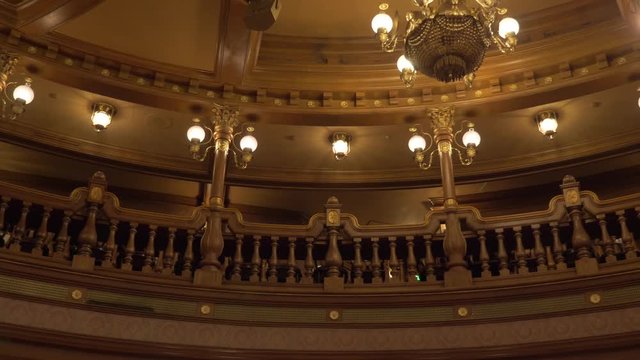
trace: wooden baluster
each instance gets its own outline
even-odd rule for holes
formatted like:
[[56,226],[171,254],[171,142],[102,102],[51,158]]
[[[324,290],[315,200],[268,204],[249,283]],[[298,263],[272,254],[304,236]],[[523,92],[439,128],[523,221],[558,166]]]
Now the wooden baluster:
[[172,275],[174,272],[174,255],[175,257],[174,245],[176,234],[177,228],[173,227],[169,227],[168,230],[169,232],[167,244],[162,257],[163,261],[162,262],[162,273],[166,275]]
[[381,262],[379,256],[379,237],[371,237],[372,247],[372,258],[371,262],[372,276],[372,283],[382,283],[381,270]]
[[478,233],[480,244],[480,254],[479,258],[481,262],[481,267],[482,271],[481,276],[483,278],[490,278],[492,275],[489,263],[490,259],[487,248],[486,241],[486,232],[483,230],[479,230]]
[[193,244],[194,236],[196,231],[193,229],[187,229],[187,245],[184,254],[184,261],[182,271],[182,277],[189,279],[192,277],[193,272],[192,268],[193,258]]
[[500,228],[495,230],[497,238],[498,244],[498,248],[499,270],[499,276],[506,276],[510,275],[510,272],[508,264],[508,254],[507,254],[504,242],[504,229]]
[[338,242],[338,238],[339,232],[335,228],[331,228],[328,232],[328,244],[327,251],[325,257],[325,265],[327,268],[327,278],[336,278],[340,277],[340,272],[342,265],[342,259],[340,251]]
[[629,230],[626,222],[625,211],[621,210],[615,212],[618,217],[618,221],[620,225],[621,231],[621,236],[623,243],[625,254],[625,259],[637,258],[633,236]]
[[116,244],[116,234],[117,230],[118,220],[110,220],[110,229],[108,238],[105,244],[105,253],[104,258],[102,262],[102,267],[113,267],[116,260],[115,254],[117,249]]
[[42,250],[43,242],[46,236],[47,236],[48,222],[52,208],[48,207],[44,207],[43,216],[40,225],[36,234],[36,238],[31,253],[35,255],[39,255],[42,256]]
[[548,270],[546,259],[546,255],[545,250],[542,244],[540,226],[539,224],[533,224],[532,227],[534,239],[534,254],[536,258],[537,266],[537,272],[543,272]]
[[31,204],[30,202],[23,202],[20,218],[18,222],[14,228],[10,241],[9,249],[17,252],[21,251],[21,244],[23,240],[26,228],[27,218]]
[[615,253],[614,243],[607,229],[606,214],[598,214],[596,217],[598,221],[600,229],[602,241],[603,245],[604,243],[605,261],[606,263],[615,262],[617,259]]
[[260,269],[261,263],[260,250],[261,236],[257,235],[253,235],[254,243],[253,252],[251,262],[251,269],[250,282],[259,282],[260,278]]
[[362,238],[353,238],[354,252],[353,275],[353,283],[356,285],[364,285],[363,276],[363,264],[361,251],[362,243]]
[[71,218],[72,212],[68,210],[64,210],[63,219],[62,223],[61,228],[56,238],[56,242],[55,251],[53,255],[54,258],[68,258],[65,254],[65,248],[67,248],[69,236],[68,233],[68,228]]
[[428,233],[425,237],[425,246],[426,252],[425,256],[426,274],[426,281],[430,282],[436,280],[435,270],[434,265],[435,267],[435,262],[432,251],[432,235]]
[[129,235],[125,250],[125,256],[121,265],[121,269],[127,271],[131,271],[133,268],[133,256],[135,252],[135,238],[137,231],[138,223],[132,222],[130,224]]
[[407,266],[407,282],[417,282],[420,280],[416,276],[418,275],[417,266],[417,261],[415,256],[414,243],[414,236],[406,236],[407,248],[407,258],[406,262]]
[[155,239],[157,227],[156,225],[149,225],[149,233],[148,238],[147,245],[144,252],[145,257],[144,260],[144,264],[142,268],[142,272],[153,272],[153,267],[152,267],[154,259],[155,253]]
[[552,230],[553,242],[553,251],[557,270],[567,270],[567,264],[565,263],[564,252],[564,248],[559,236],[558,223],[553,221],[550,225]]
[[529,272],[528,270],[522,238],[522,227],[517,226],[513,228],[515,233],[516,245],[516,252],[515,254],[517,259],[518,269],[518,274],[524,274]]
[[288,268],[287,273],[286,283],[293,284],[297,283],[295,278],[296,272],[295,267],[296,269],[295,247],[296,237],[288,237],[289,250],[287,264]]
[[400,277],[399,264],[397,256],[397,242],[396,244],[397,238],[395,237],[388,237],[389,243],[390,253],[389,268],[390,266],[389,282],[393,282],[393,283],[401,281]]
[[[5,223],[5,219],[6,209],[9,207],[8,202],[12,199],[9,197],[3,196],[1,197],[0,210],[0,236],[4,237],[4,233],[9,229],[6,228],[8,228]],[[7,245],[6,243],[5,246]]]
[[231,281],[241,281],[242,273],[241,275],[241,270],[243,263],[242,249],[244,234],[236,234],[235,251],[233,261],[233,269],[231,277]]
[[268,277],[268,282],[274,283],[278,282],[277,271],[278,259],[277,255],[277,251],[279,236],[271,236],[271,252],[269,261],[268,266],[269,264]]
[[313,284],[314,280],[313,279],[313,274],[315,270],[315,263],[313,257],[313,248],[314,238],[310,237],[305,238],[306,248],[306,253],[304,265],[305,270],[304,275],[302,279],[302,284]]
[[87,216],[84,227],[80,232],[77,239],[79,251],[72,257],[72,267],[86,270],[95,268],[95,260],[93,257],[93,250],[97,245],[98,241],[98,237],[96,229],[97,205],[96,203],[89,203]]
[[552,270],[556,270],[557,268],[557,266],[554,260],[553,254],[550,246],[545,246],[545,250],[548,267],[548,269]]

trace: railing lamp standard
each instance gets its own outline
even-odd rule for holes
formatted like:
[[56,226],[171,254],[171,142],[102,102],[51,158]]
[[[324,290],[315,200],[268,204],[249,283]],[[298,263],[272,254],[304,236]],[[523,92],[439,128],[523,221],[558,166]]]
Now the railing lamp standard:
[[[231,148],[235,165],[241,169],[247,168],[248,164],[253,158],[253,154],[257,148],[258,144],[257,140],[252,134],[255,130],[253,126],[243,124],[241,126],[242,130],[235,133],[230,133],[229,141],[227,145],[231,143]],[[192,155],[193,159],[200,161],[204,161],[209,151],[217,145],[211,144],[217,138],[216,131],[216,126],[214,122],[214,130],[209,126],[202,124],[201,119],[195,118],[192,125],[187,131],[187,138],[190,143],[189,149]],[[235,139],[244,134],[237,145]],[[207,140],[207,132],[210,133]]]
[[[420,130],[420,125],[413,126],[408,130],[413,134],[409,140],[408,145],[410,150],[414,155],[414,160],[422,170],[427,170],[432,166],[433,156],[438,149],[430,151],[434,144],[434,137],[430,134]],[[455,133],[449,132],[449,136],[453,139],[454,146],[450,149],[457,152],[460,161],[462,165],[469,165],[472,163],[477,151],[477,147],[481,141],[481,137],[479,133],[475,131],[473,122],[464,121],[462,126],[466,126],[467,130],[462,137],[462,143],[458,142],[457,137],[464,129],[459,130]],[[437,129],[444,129],[434,127],[434,133]],[[428,152],[428,161],[425,160]],[[428,145],[425,137],[429,139]],[[445,130],[450,128],[444,127]]]
[[112,119],[116,112],[116,108],[110,104],[104,103],[97,103],[93,105],[91,118],[92,124],[96,132],[100,132],[105,130],[111,123]]
[[[487,49],[493,42],[502,53],[512,52],[516,48],[519,25],[515,19],[508,17],[501,19],[495,32],[494,25],[497,17],[507,14],[507,9],[500,7],[500,0],[475,0],[478,8],[468,8],[465,0],[443,0],[438,2],[438,6],[432,4],[436,0],[411,0],[418,10],[406,13],[406,31],[404,35],[404,54],[398,60],[398,69],[401,73],[401,79],[407,87],[413,86],[417,71],[443,82],[464,80],[469,88],[476,72],[482,63]],[[398,16],[397,11],[393,18],[385,12],[390,7],[386,2],[378,5],[380,11],[372,18],[371,26],[379,41],[384,52],[394,52],[398,41]]]
[[341,160],[348,156],[350,152],[350,147],[351,137],[349,134],[342,132],[337,132],[332,135],[330,139],[332,146],[332,150],[336,160]]
[[[2,91],[2,118],[13,120],[20,116],[25,111],[26,105],[30,104],[34,99],[34,92],[32,88],[32,79],[29,77],[25,77],[24,84],[18,85],[17,81],[9,81],[9,77],[13,74],[16,65],[18,61],[18,57],[5,52],[0,52],[0,91]],[[8,95],[8,91],[12,88],[11,96]]]
[[556,112],[551,110],[547,110],[538,113],[535,118],[536,123],[540,132],[548,138],[551,139],[556,135],[558,126],[558,116]]

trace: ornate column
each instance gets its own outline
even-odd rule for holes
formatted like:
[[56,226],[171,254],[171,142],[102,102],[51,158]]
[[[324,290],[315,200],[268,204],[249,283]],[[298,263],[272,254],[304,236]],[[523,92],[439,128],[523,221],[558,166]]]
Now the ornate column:
[[204,286],[217,286],[221,284],[223,276],[222,266],[219,261],[224,245],[222,233],[222,223],[220,211],[224,206],[224,184],[228,152],[233,136],[233,130],[239,123],[238,117],[239,111],[235,108],[220,105],[213,103],[213,139],[215,143],[214,154],[214,160],[212,172],[212,183],[210,197],[206,203],[210,208],[211,212],[207,220],[207,226],[200,243],[202,259],[200,263],[200,268],[195,271],[194,284]]
[[598,264],[596,259],[592,257],[591,252],[592,244],[591,238],[584,227],[582,210],[583,206],[582,199],[580,195],[580,183],[572,176],[568,175],[563,178],[563,182],[561,186],[563,193],[565,205],[572,223],[573,231],[571,241],[572,246],[576,253],[575,267],[578,274],[589,274],[598,272]]
[[339,229],[341,228],[340,211],[342,206],[339,202],[337,198],[332,196],[327,201],[325,205],[326,221],[326,227],[328,231],[327,250],[325,257],[325,264],[327,271],[324,281],[324,291],[340,291],[344,289],[344,281],[341,274],[342,262],[342,258],[339,246]]
[[77,239],[79,248],[78,253],[73,256],[72,263],[73,268],[84,270],[94,270],[95,260],[93,256],[93,250],[96,246],[98,242],[98,237],[96,229],[96,219],[98,207],[103,205],[107,186],[107,181],[104,173],[99,171],[94,173],[89,182],[88,191],[86,200],[87,204],[87,217],[83,228],[78,235]]
[[457,286],[468,286],[472,284],[471,274],[464,259],[467,249],[466,240],[463,235],[457,214],[458,204],[456,197],[452,157],[454,138],[454,107],[439,109],[429,109],[427,114],[431,121],[435,141],[439,155],[444,201],[444,207],[446,214],[446,231],[443,246],[448,259],[448,267],[444,277],[446,287]]

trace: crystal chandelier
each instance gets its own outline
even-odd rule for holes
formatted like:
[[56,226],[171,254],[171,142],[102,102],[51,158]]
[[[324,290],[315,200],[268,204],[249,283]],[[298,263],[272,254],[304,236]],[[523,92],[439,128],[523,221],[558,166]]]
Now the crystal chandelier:
[[[482,63],[487,49],[493,42],[503,54],[515,50],[519,25],[515,19],[506,17],[499,22],[497,35],[493,26],[497,16],[505,15],[508,10],[499,6],[500,0],[474,0],[479,6],[475,8],[466,7],[465,0],[440,0],[437,7],[431,4],[436,0],[410,0],[419,10],[407,12],[406,17],[406,31],[404,37],[404,54],[398,59],[397,64],[401,79],[407,87],[413,86],[417,71],[445,83],[463,80],[469,88],[476,72]],[[385,12],[390,7],[386,2],[379,5],[380,12],[373,17],[371,24],[385,52],[394,52],[398,39],[398,14],[393,18]]]

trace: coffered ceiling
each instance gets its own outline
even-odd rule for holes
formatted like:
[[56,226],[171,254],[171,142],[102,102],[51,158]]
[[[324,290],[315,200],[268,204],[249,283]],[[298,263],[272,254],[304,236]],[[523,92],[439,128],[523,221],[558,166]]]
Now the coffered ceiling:
[[[202,163],[190,160],[185,135],[193,116],[207,116],[212,101],[240,106],[242,120],[255,122],[258,149],[247,171],[230,167],[228,175],[232,199],[254,206],[293,208],[294,197],[276,206],[262,188],[391,189],[438,187],[440,170],[421,171],[414,165],[406,145],[409,125],[425,122],[425,108],[456,105],[458,119],[474,120],[483,140],[475,163],[470,167],[455,166],[459,183],[477,190],[478,184],[499,184],[492,191],[519,188],[529,177],[555,174],[567,167],[591,176],[610,159],[606,172],[638,165],[639,137],[637,100],[640,70],[640,43],[637,30],[628,26],[616,1],[586,0],[502,1],[521,24],[520,45],[514,54],[506,56],[490,50],[471,90],[460,84],[442,84],[420,76],[414,88],[406,89],[398,77],[394,61],[400,53],[382,54],[368,24],[377,10],[377,1],[307,1],[281,0],[282,9],[275,25],[264,33],[250,32],[243,24],[246,2],[239,0],[149,0],[127,1],[40,0],[34,1],[0,1],[0,46],[21,55],[20,72],[32,74],[37,97],[20,120],[0,123],[0,136],[8,143],[117,168],[135,175],[139,172],[186,181],[187,196],[210,178],[210,159]],[[91,105],[99,100],[114,104],[118,113],[107,131],[96,134],[89,125]],[[537,131],[532,117],[545,108],[560,113],[559,135],[551,142]],[[334,131],[345,131],[353,135],[352,154],[339,162],[331,156],[329,138]],[[411,6],[408,0],[389,1],[392,10],[406,11]],[[3,170],[30,173],[29,165],[18,168],[4,161]],[[38,176],[55,176],[53,170]]]

